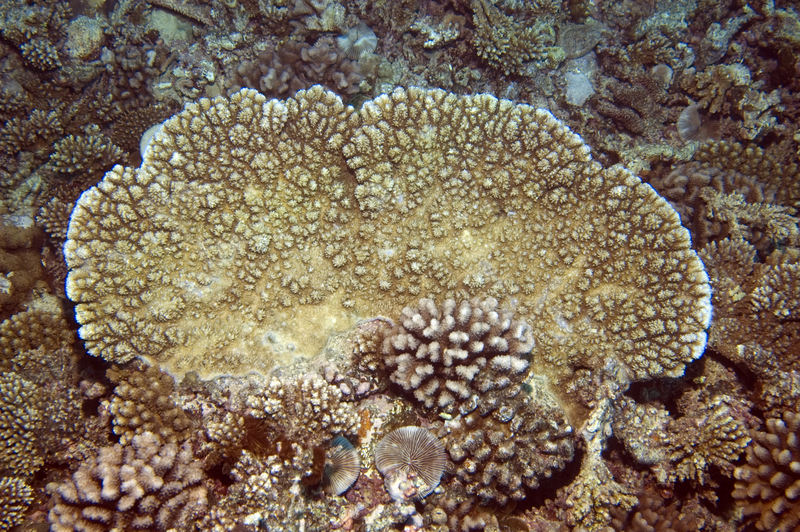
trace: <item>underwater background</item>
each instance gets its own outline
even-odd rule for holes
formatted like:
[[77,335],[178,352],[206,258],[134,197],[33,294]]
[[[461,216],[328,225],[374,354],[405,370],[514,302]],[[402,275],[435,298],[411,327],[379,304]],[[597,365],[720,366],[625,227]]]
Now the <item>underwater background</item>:
[[792,1],[408,0],[1,0],[0,10],[0,531],[487,531],[800,531],[800,96],[800,8]]

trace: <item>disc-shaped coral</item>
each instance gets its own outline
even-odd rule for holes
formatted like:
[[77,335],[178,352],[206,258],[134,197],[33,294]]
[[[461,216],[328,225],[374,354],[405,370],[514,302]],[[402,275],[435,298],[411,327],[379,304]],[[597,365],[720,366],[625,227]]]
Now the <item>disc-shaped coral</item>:
[[394,481],[400,479],[411,484],[416,480],[421,481],[414,493],[419,497],[425,497],[438,486],[445,468],[446,454],[443,446],[435,436],[425,428],[412,426],[406,426],[395,430],[386,435],[377,445],[375,451],[375,463],[377,468],[384,476],[389,491],[396,499],[402,498],[402,494],[396,495],[391,487]]
[[360,471],[360,460],[358,452],[348,440],[341,436],[337,436],[331,443],[330,449],[326,452],[326,456],[323,475],[323,487],[326,492],[339,495],[345,492],[358,478]]
[[368,102],[357,112],[317,86],[286,101],[270,100],[251,90],[193,104],[165,123],[139,169],[116,167],[81,198],[72,215],[64,254],[71,269],[67,286],[89,352],[120,363],[141,356],[178,375],[194,370],[202,377],[267,370],[278,361],[319,351],[330,334],[374,315],[396,315],[424,294],[442,300],[493,296],[530,324],[537,346],[532,359],[562,375],[573,365],[602,366],[607,356],[616,356],[634,380],[682,373],[685,363],[701,356],[710,315],[708,279],[674,210],[650,188],[623,168],[604,169],[590,159],[588,147],[546,111],[484,95],[461,97],[439,90],[401,89]]

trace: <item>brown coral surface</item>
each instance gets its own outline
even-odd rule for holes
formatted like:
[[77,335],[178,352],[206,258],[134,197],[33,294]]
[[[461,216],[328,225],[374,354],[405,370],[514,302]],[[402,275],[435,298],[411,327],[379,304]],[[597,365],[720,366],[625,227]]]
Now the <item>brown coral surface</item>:
[[227,99],[201,100],[167,122],[138,169],[117,167],[80,199],[71,220],[65,254],[71,270],[67,287],[89,352],[120,363],[141,355],[180,376],[194,369],[203,377],[268,370],[275,362],[318,352],[327,336],[363,317],[395,313],[424,294],[457,299],[477,295],[515,299],[518,314],[532,325],[537,351],[533,361],[566,371],[569,363],[597,366],[608,356],[616,356],[634,379],[681,374],[685,363],[701,356],[710,315],[708,279],[674,210],[649,187],[621,167],[605,170],[590,159],[588,148],[548,112],[485,95],[458,97],[440,90],[400,89],[366,103],[358,113],[332,94],[316,86],[286,101],[272,100],[245,89]]

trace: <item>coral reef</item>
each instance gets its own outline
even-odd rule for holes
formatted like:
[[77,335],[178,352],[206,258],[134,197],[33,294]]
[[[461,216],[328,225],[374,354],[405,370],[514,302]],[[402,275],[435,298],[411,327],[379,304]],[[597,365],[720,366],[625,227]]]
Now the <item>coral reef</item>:
[[203,482],[205,476],[188,443],[165,443],[155,434],[146,432],[134,436],[128,445],[116,445],[99,449],[97,456],[84,461],[68,481],[48,487],[54,494],[54,505],[49,514],[51,529],[57,532],[68,532],[91,529],[134,529],[166,531],[180,526],[184,527],[202,517],[208,504],[207,490]]
[[[335,531],[529,532],[793,530],[797,528],[795,443],[800,405],[800,280],[800,15],[791,1],[669,0],[664,2],[557,0],[3,0],[0,9],[0,474],[0,530],[160,530],[172,532]],[[421,470],[381,475],[383,446],[400,427],[412,427],[436,447],[435,481]],[[456,320],[463,307],[471,313],[465,325]]]
[[2,477],[0,480],[0,531],[7,532],[23,522],[23,514],[33,501],[33,491],[22,479],[13,477]]
[[798,493],[798,472],[800,465],[793,454],[797,452],[798,431],[800,427],[800,417],[797,413],[786,411],[781,419],[769,419],[766,423],[766,432],[757,431],[753,433],[754,444],[747,448],[747,464],[735,469],[736,486],[733,495],[749,522],[753,523],[758,530],[793,530],[797,525],[800,508],[797,503]]
[[43,463],[42,452],[38,445],[36,435],[42,425],[41,407],[35,385],[13,372],[0,373],[0,442],[0,470],[19,475],[32,475]]
[[110,369],[107,373],[109,380],[116,384],[113,396],[108,406],[113,419],[114,431],[119,437],[119,443],[126,445],[134,435],[148,432],[158,435],[165,443],[174,443],[185,441],[192,434],[193,424],[183,411],[176,406],[172,398],[174,387],[173,379],[159,370],[155,365],[142,368],[132,368],[125,370]]
[[[319,86],[281,103],[243,89],[229,99],[201,100],[164,124],[140,169],[115,167],[98,187],[84,194],[73,212],[65,252],[71,271],[66,287],[76,303],[80,332],[91,354],[120,362],[146,356],[177,376],[193,370],[204,376],[267,370],[277,362],[318,351],[332,329],[331,314],[351,313],[354,318],[398,311],[424,291],[444,298],[479,292],[499,298],[513,295],[539,346],[536,361],[564,372],[570,364],[602,365],[599,353],[616,352],[634,380],[681,373],[685,364],[701,355],[710,314],[707,278],[674,211],[647,186],[621,168],[604,170],[589,158],[587,148],[548,113],[485,95],[459,98],[441,91],[399,90],[365,104],[359,114]],[[167,194],[160,175],[185,192]]]

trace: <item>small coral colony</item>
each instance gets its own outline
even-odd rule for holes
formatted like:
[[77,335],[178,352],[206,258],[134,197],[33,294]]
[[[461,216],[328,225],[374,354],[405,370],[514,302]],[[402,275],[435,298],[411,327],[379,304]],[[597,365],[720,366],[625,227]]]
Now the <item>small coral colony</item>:
[[800,96],[800,13],[790,0],[626,2],[575,0],[4,0],[0,10],[0,532],[250,532],[283,531],[587,532],[800,531]]

